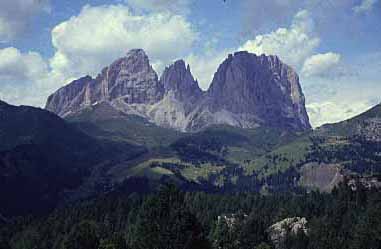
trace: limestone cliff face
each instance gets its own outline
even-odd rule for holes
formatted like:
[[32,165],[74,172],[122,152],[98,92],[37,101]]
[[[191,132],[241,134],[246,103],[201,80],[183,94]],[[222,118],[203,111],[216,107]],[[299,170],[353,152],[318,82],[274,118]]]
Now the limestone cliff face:
[[238,52],[228,57],[219,67],[208,91],[203,93],[188,67],[183,60],[179,60],[165,69],[159,80],[149,61],[148,57],[142,49],[136,49],[128,52],[126,56],[116,61],[106,68],[94,79],[88,76],[75,81],[60,89],[49,97],[46,105],[47,109],[61,116],[73,115],[84,108],[105,101],[110,103],[114,108],[127,114],[139,115],[161,126],[173,128],[184,131],[196,131],[211,125],[224,124],[245,128],[252,128],[263,125],[299,131],[311,128],[305,106],[305,100],[299,82],[298,76],[290,67],[283,63],[275,56],[259,56],[246,52]]
[[60,89],[53,94],[48,97],[47,103],[45,108],[50,111],[55,113],[60,116],[64,117],[79,110],[80,110],[86,106],[91,104],[90,95],[89,93],[91,88],[95,85],[95,81],[89,76],[87,76],[74,81],[68,85]]
[[128,104],[151,104],[155,103],[161,99],[163,95],[163,86],[159,83],[157,75],[150,64],[148,57],[143,50],[139,49],[129,51],[126,56],[116,61],[101,71],[103,72],[97,77],[96,81],[101,87],[101,97],[105,100],[113,100],[119,98],[123,98],[123,101]]
[[148,57],[142,49],[135,49],[128,52],[126,56],[117,60],[108,67],[104,68],[100,74],[94,79],[88,76],[75,81],[60,89],[49,97],[45,108],[63,117],[77,112],[85,107],[104,101],[113,102],[121,102],[125,104],[153,104],[159,101],[163,97],[164,89],[160,83],[156,73],[150,65]]
[[191,72],[189,65],[187,67],[183,60],[179,60],[165,69],[160,79],[160,83],[164,86],[165,92],[163,99],[151,108],[148,116],[157,124],[161,126],[173,128],[183,131],[187,131],[189,124],[192,120],[193,117],[192,112],[198,107],[199,103],[203,96],[203,92],[199,87],[198,83],[194,78]]
[[305,99],[300,86],[298,75],[288,66],[280,61],[279,57],[273,56],[259,56],[245,52],[238,52],[228,57],[222,64],[215,75],[207,94],[210,100],[210,110],[212,113],[225,112],[229,113],[229,118],[235,117],[237,123],[244,127],[249,127],[257,125],[267,125],[297,130],[302,130],[310,128],[308,116],[305,107]]
[[189,102],[198,98],[202,96],[202,91],[199,87],[198,82],[194,78],[190,69],[190,65],[186,66],[184,60],[178,60],[173,64],[165,69],[160,79],[161,84],[164,86],[165,92],[167,95],[169,92],[173,92],[175,98],[181,101]]

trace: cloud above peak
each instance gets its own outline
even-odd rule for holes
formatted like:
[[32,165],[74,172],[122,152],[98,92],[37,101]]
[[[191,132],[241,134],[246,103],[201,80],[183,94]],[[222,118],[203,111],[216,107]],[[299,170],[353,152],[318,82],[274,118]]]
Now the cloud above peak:
[[306,10],[302,10],[295,15],[293,20],[291,26],[287,28],[283,27],[276,30],[270,33],[256,36],[254,40],[249,40],[240,47],[239,50],[246,50],[250,52],[258,54],[277,55],[284,61],[295,68],[300,69],[307,58],[311,56],[320,44],[320,38],[314,34],[314,22],[311,17],[310,12]]
[[161,12],[141,14],[137,14],[124,4],[116,5],[84,6],[78,15],[72,17],[65,21],[60,23],[53,28],[51,33],[53,46],[55,50],[54,56],[49,59],[43,59],[37,52],[28,52],[24,53],[17,49],[11,47],[0,50],[0,98],[14,104],[29,104],[43,106],[47,96],[69,81],[87,74],[94,76],[116,59],[122,57],[129,49],[140,48],[145,50],[156,70],[160,71],[164,66],[179,58],[183,58],[190,53],[194,42],[198,39],[198,34],[193,27],[183,16],[168,12]]
[[[207,89],[218,67],[228,54],[242,49],[258,54],[277,55],[299,73],[309,108],[312,122],[316,125],[326,122],[337,121],[359,112],[370,104],[366,101],[375,97],[374,89],[379,81],[378,75],[380,59],[374,55],[355,67],[350,67],[358,58],[361,52],[350,50],[345,42],[354,40],[354,33],[358,37],[362,48],[367,48],[364,44],[370,40],[360,41],[363,37],[355,32],[364,28],[367,23],[365,19],[373,20],[378,18],[376,11],[364,18],[360,18],[362,14],[369,13],[379,7],[380,0],[313,0],[309,1],[291,0],[242,0],[232,13],[233,1],[221,2],[223,13],[232,15],[239,13],[239,17],[229,16],[233,24],[226,29],[221,29],[219,21],[205,9],[198,9],[197,14],[193,11],[204,6],[215,6],[207,1],[199,1],[196,5],[194,0],[115,0],[118,4],[91,6],[72,5],[80,8],[79,12],[63,21],[59,18],[54,27],[50,27],[53,49],[51,58],[45,58],[25,47],[18,49],[11,46],[0,49],[0,98],[15,104],[43,105],[48,95],[69,81],[87,74],[94,76],[104,67],[133,48],[144,48],[157,72],[177,59],[184,58],[199,81],[203,89]],[[0,0],[0,43],[11,40],[23,31],[34,16],[49,9],[49,0]],[[358,84],[366,84],[364,79],[377,71],[377,77],[367,79],[367,86],[373,91],[359,97]],[[252,18],[246,23],[238,21],[244,11],[240,10],[241,2]],[[257,32],[249,32],[243,37],[238,27],[247,25]],[[334,111],[340,113],[345,106],[345,116],[333,116]],[[370,34],[376,45],[379,37]],[[348,109],[353,101],[358,108]],[[339,103],[352,97],[344,106]],[[347,90],[339,96],[345,86],[349,86]],[[350,92],[355,92],[358,97],[350,96]],[[354,58],[350,63],[343,59]],[[348,36],[344,37],[340,35],[346,31]],[[339,46],[340,53],[334,50]],[[363,24],[354,25],[361,20]]]
[[52,42],[56,52],[54,56],[51,60],[51,66],[53,70],[58,71],[67,76],[76,77],[86,74],[94,75],[100,71],[102,67],[125,54],[129,50],[135,48],[141,48],[145,50],[154,64],[159,65],[166,64],[172,60],[184,56],[189,53],[192,46],[198,35],[192,26],[184,17],[167,12],[152,13],[146,14],[134,14],[127,5],[104,5],[95,7],[89,6],[85,6],[79,14],[60,24],[55,27],[52,32]]

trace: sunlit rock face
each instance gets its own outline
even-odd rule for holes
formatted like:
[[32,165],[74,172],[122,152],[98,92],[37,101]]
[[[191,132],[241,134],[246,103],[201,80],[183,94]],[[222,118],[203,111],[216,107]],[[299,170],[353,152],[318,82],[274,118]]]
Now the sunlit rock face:
[[103,69],[101,73],[94,79],[88,76],[75,81],[63,87],[49,97],[45,108],[63,117],[75,113],[88,106],[104,101],[120,103],[121,102],[127,105],[140,105],[138,104],[148,105],[156,103],[163,98],[164,90],[158,79],[157,75],[150,64],[148,57],[142,49],[135,49],[128,52],[126,56],[117,60],[107,67]]
[[309,120],[305,107],[305,100],[299,82],[298,75],[288,66],[281,62],[277,56],[259,56],[246,52],[238,52],[228,57],[219,67],[208,91],[203,92],[192,74],[189,66],[181,59],[166,68],[159,80],[157,75],[150,64],[148,57],[142,49],[135,49],[128,52],[126,56],[117,60],[108,67],[104,68],[100,74],[94,79],[88,76],[75,81],[57,91],[48,98],[45,108],[63,117],[75,114],[86,107],[106,101],[116,109],[127,114],[139,115],[158,125],[183,131],[196,131],[212,125],[218,125],[222,124],[245,128],[254,128],[262,125],[290,130],[302,131],[310,128]]
[[101,87],[101,99],[112,101],[118,98],[122,98],[125,103],[130,104],[153,104],[159,101],[163,96],[163,87],[158,80],[158,76],[150,64],[148,57],[143,50],[139,49],[129,51],[126,56],[116,61],[108,67],[102,70],[102,73],[97,77],[96,81]]
[[55,113],[62,117],[64,117],[70,114],[80,110],[86,106],[91,104],[90,94],[89,93],[91,88],[95,88],[96,84],[94,79],[89,76],[87,76],[74,81],[65,87],[61,88],[49,97],[45,108],[50,111]]

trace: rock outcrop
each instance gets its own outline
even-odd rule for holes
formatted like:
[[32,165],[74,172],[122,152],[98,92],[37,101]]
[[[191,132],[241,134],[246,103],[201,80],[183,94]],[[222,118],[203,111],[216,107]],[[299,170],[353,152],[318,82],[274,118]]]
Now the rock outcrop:
[[287,218],[274,224],[270,227],[269,227],[267,231],[271,240],[274,244],[276,248],[280,248],[280,246],[284,241],[287,235],[296,235],[300,232],[306,234],[304,235],[308,235],[307,222],[306,218],[296,217],[292,218]]
[[94,79],[88,76],[75,81],[60,89],[48,98],[45,108],[63,117],[70,116],[87,107],[105,101],[118,110],[128,114],[139,115],[160,126],[172,128],[183,131],[196,131],[212,125],[225,124],[245,128],[254,128],[262,125],[296,131],[302,131],[310,128],[308,116],[306,112],[304,96],[299,83],[298,75],[288,66],[281,62],[277,56],[259,56],[245,52],[238,52],[228,57],[221,65],[215,74],[212,84],[207,92],[203,92],[194,78],[189,67],[183,60],[179,60],[165,69],[159,80],[149,61],[148,57],[142,49],[130,50],[125,57],[119,59],[106,68]]
[[322,192],[327,192],[329,193],[343,181],[344,177],[343,166],[339,164],[311,162],[304,164],[301,168],[301,176],[299,180],[299,185],[309,190],[318,190]]
[[218,216],[217,223],[218,224],[225,223],[230,230],[234,229],[236,226],[240,224],[240,222],[246,222],[248,218],[248,215],[244,214],[227,214],[229,215],[224,215]]

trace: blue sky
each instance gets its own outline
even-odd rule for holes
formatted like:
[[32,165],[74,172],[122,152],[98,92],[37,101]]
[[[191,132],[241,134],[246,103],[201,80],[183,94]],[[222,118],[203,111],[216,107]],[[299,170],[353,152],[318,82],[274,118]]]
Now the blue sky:
[[233,0],[141,0],[1,0],[0,5],[0,99],[16,104],[43,106],[48,95],[71,80],[88,74],[94,76],[105,66],[132,48],[140,47],[145,49],[158,73],[175,59],[184,58],[203,89],[207,89],[212,77],[218,66],[229,53],[239,50],[247,50],[254,53],[276,54],[299,73],[303,90],[306,96],[308,113],[314,126],[329,122],[336,122],[358,114],[381,101],[381,84],[379,74],[381,67],[381,0]]

